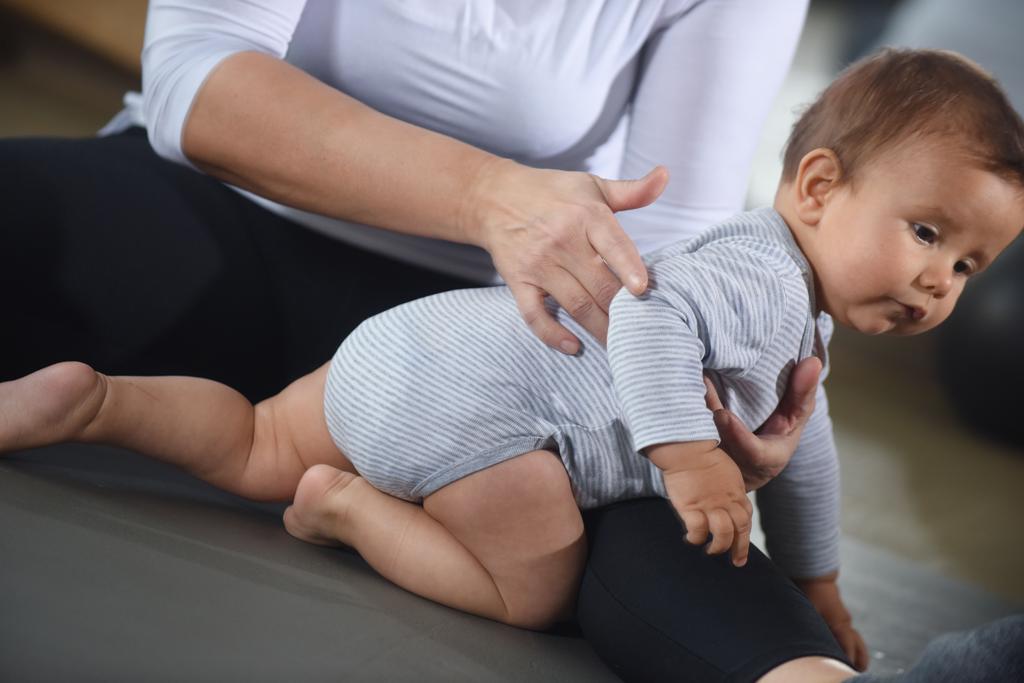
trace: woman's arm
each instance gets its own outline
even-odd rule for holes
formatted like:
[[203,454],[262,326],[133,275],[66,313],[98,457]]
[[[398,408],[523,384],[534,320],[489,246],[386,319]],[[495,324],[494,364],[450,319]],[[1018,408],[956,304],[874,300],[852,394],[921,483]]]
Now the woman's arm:
[[641,257],[612,214],[653,202],[668,181],[665,172],[657,169],[642,181],[607,181],[585,173],[533,169],[495,156],[454,139],[386,116],[282,61],[303,3],[240,3],[230,12],[183,0],[155,0],[151,5],[143,63],[147,123],[156,149],[175,158],[177,129],[181,144],[177,157],[240,187],[300,209],[397,231],[478,245],[489,252],[532,330],[547,344],[573,354],[580,342],[544,309],[544,296],[549,294],[598,338],[605,337],[609,301],[623,283],[636,294],[646,288],[646,274]]
[[649,168],[653,160],[666,166],[673,180],[655,205],[621,216],[619,220],[643,253],[697,234],[743,209],[753,157],[768,113],[790,66],[806,12],[807,0],[715,0],[697,3],[654,38],[645,47],[638,86],[633,101],[621,173],[622,177],[634,177],[639,168]]
[[378,112],[274,56],[257,52],[242,52],[229,56],[213,71],[197,95],[185,125],[182,140],[184,154],[201,169],[231,183],[278,202],[321,214],[408,233],[475,244],[473,207],[475,190],[502,160],[482,150]]

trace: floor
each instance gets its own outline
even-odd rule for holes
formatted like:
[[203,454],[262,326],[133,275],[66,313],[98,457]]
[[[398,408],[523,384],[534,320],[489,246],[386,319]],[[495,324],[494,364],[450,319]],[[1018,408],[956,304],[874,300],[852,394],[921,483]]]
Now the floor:
[[[843,470],[844,569],[841,584],[872,649],[875,671],[898,671],[906,666],[930,635],[945,629],[965,627],[1004,612],[1024,611],[1024,545],[1019,523],[1021,516],[1020,490],[1024,484],[1024,453],[970,432],[955,415],[933,371],[933,348],[927,337],[912,339],[866,339],[839,330],[832,346],[832,373],[828,385]],[[0,135],[89,135],[118,110],[123,91],[137,87],[136,78],[78,49],[0,14],[0,127]],[[750,203],[758,205],[770,200],[778,170],[778,153],[792,119],[793,107],[813,97],[830,76],[840,58],[843,17],[835,2],[815,3],[792,70],[766,129],[752,177]]]

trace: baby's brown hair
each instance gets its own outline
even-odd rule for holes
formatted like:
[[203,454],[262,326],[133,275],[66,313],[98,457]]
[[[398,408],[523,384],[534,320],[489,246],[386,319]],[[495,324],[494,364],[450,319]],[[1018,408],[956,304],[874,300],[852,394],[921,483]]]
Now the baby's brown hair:
[[851,182],[859,169],[875,155],[890,146],[912,139],[935,139],[953,142],[955,149],[980,166],[1024,188],[1024,124],[993,77],[973,62],[953,52],[937,50],[885,48],[848,66],[802,115],[794,125],[785,149],[782,181],[787,182],[794,180],[802,157],[815,148],[829,148],[836,154],[842,166],[842,183]]

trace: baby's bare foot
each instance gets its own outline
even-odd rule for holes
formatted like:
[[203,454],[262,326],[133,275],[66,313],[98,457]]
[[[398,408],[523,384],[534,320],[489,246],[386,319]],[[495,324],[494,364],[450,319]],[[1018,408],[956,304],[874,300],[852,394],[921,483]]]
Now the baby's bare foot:
[[85,364],[76,362],[63,362],[48,367],[16,380],[0,383],[0,453],[36,447],[75,439],[94,418],[102,405],[106,387],[104,377]]
[[347,540],[344,533],[347,510],[355,489],[367,483],[358,475],[323,464],[318,464],[306,470],[297,487],[293,503],[284,511],[284,525],[290,534],[305,541],[321,545],[342,545]]

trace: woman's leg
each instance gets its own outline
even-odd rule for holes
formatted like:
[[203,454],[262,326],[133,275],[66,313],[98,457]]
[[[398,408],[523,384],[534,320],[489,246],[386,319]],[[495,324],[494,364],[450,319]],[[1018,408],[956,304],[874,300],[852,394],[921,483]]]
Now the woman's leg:
[[755,681],[777,667],[801,660],[802,670],[787,680],[798,681],[808,671],[808,680],[833,681],[854,675],[834,668],[847,660],[822,619],[796,586],[777,570],[765,556],[752,546],[747,566],[734,568],[724,556],[707,556],[701,548],[684,543],[682,526],[665,500],[644,498],[585,513],[590,554],[582,583],[577,612],[581,628],[600,656],[626,681],[694,680],[705,681]]
[[377,256],[291,223],[257,205],[212,178],[156,156],[140,128],[119,135],[78,140],[34,138],[0,140],[0,196],[5,210],[0,234],[0,291],[5,292],[0,345],[0,381],[12,379],[59,361],[78,359],[108,374],[202,376],[230,385],[254,401],[267,397],[330,358],[340,341],[365,318],[410,299],[472,284]]
[[371,566],[388,579],[411,592],[452,607],[512,625],[538,629],[570,616],[586,554],[582,522],[562,462],[548,451],[534,451],[503,462],[449,484],[427,498],[423,507],[376,491],[365,479],[327,467],[311,467],[300,483],[294,505],[286,511],[285,521],[289,531],[301,539],[324,544],[336,539],[355,548]]
[[221,489],[258,501],[291,501],[301,476],[313,464],[326,464],[354,472],[353,466],[334,444],[327,430],[322,405],[327,366],[290,384],[283,392],[254,406],[244,396],[229,387],[210,380],[188,377],[150,377],[106,376],[81,363],[65,361],[16,380],[0,383],[0,452],[36,447],[67,441],[116,445],[173,464]]

